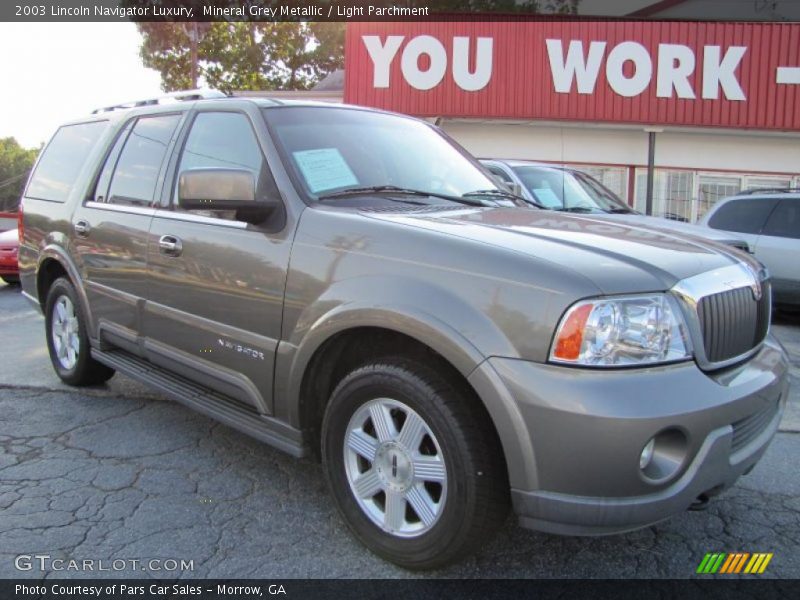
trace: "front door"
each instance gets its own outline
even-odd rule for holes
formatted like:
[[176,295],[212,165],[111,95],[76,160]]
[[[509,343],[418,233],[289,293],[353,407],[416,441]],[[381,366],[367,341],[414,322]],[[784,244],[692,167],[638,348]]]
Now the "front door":
[[281,327],[283,297],[292,238],[282,225],[281,210],[275,211],[265,220],[257,224],[247,223],[230,211],[184,211],[177,204],[177,179],[184,170],[205,167],[232,167],[251,170],[259,183],[259,193],[276,193],[274,183],[256,134],[253,121],[247,113],[205,109],[195,113],[176,160],[169,205],[156,211],[151,224],[148,248],[148,300],[145,305],[144,325],[146,357],[262,414],[271,414],[274,358]]

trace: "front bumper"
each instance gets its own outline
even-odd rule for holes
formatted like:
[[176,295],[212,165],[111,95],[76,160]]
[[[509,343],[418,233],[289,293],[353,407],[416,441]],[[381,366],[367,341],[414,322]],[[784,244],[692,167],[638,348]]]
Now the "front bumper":
[[[555,533],[585,535],[617,533],[646,526],[686,510],[701,493],[715,494],[731,485],[758,462],[778,428],[788,394],[788,361],[779,343],[770,336],[756,356],[741,365],[710,374],[702,372],[693,362],[643,369],[604,371],[570,368],[495,357],[487,361],[513,402],[518,420],[514,433],[529,436],[520,447],[529,449],[533,457],[508,455],[511,445],[504,442],[511,480],[513,504],[523,526]],[[647,477],[638,466],[642,449],[652,437],[664,431],[678,432],[684,441],[673,474],[657,480]],[[501,439],[510,432],[500,430]]]

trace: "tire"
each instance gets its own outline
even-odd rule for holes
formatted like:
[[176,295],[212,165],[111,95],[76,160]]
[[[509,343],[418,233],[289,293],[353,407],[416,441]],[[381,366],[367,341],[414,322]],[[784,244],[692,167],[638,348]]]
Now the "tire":
[[[337,385],[327,407],[322,429],[322,456],[330,491],[342,516],[358,539],[379,556],[407,569],[420,570],[438,568],[464,557],[483,545],[502,525],[508,513],[509,491],[506,468],[495,432],[487,423],[488,416],[470,391],[427,366],[407,359],[398,358],[380,360],[354,370]],[[362,490],[358,499],[356,489]]]
[[18,276],[12,275],[2,275],[4,276],[0,276],[0,277],[6,284],[11,285],[15,285],[19,284],[20,281]]
[[78,386],[95,385],[105,382],[113,376],[115,371],[93,359],[90,354],[90,347],[85,325],[85,318],[81,305],[74,287],[68,279],[62,277],[56,280],[49,290],[45,305],[45,329],[48,349],[52,365],[60,379],[69,385]]

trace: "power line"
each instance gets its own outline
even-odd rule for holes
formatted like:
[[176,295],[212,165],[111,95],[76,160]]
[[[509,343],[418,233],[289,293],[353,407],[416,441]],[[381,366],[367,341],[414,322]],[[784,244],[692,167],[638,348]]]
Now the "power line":
[[16,181],[26,176],[28,172],[25,172],[18,175],[5,180],[5,181],[0,182],[0,188],[15,182]]

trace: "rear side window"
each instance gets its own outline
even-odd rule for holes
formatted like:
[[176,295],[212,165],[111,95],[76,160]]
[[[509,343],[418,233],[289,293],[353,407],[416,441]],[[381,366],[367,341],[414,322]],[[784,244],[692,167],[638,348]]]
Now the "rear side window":
[[59,129],[45,149],[38,163],[25,195],[31,198],[60,202],[66,201],[88,157],[107,125],[106,121],[95,122],[64,126]]
[[168,145],[182,115],[165,115],[140,118],[133,127],[118,157],[110,185],[107,202],[115,204],[142,206],[148,206],[153,202],[155,190]]
[[722,230],[743,233],[756,234],[760,233],[767,219],[778,201],[773,198],[749,198],[740,200],[733,200],[723,205],[713,214],[708,223],[709,227]]
[[762,235],[796,239],[800,239],[800,199],[783,199],[770,216],[762,232]]

